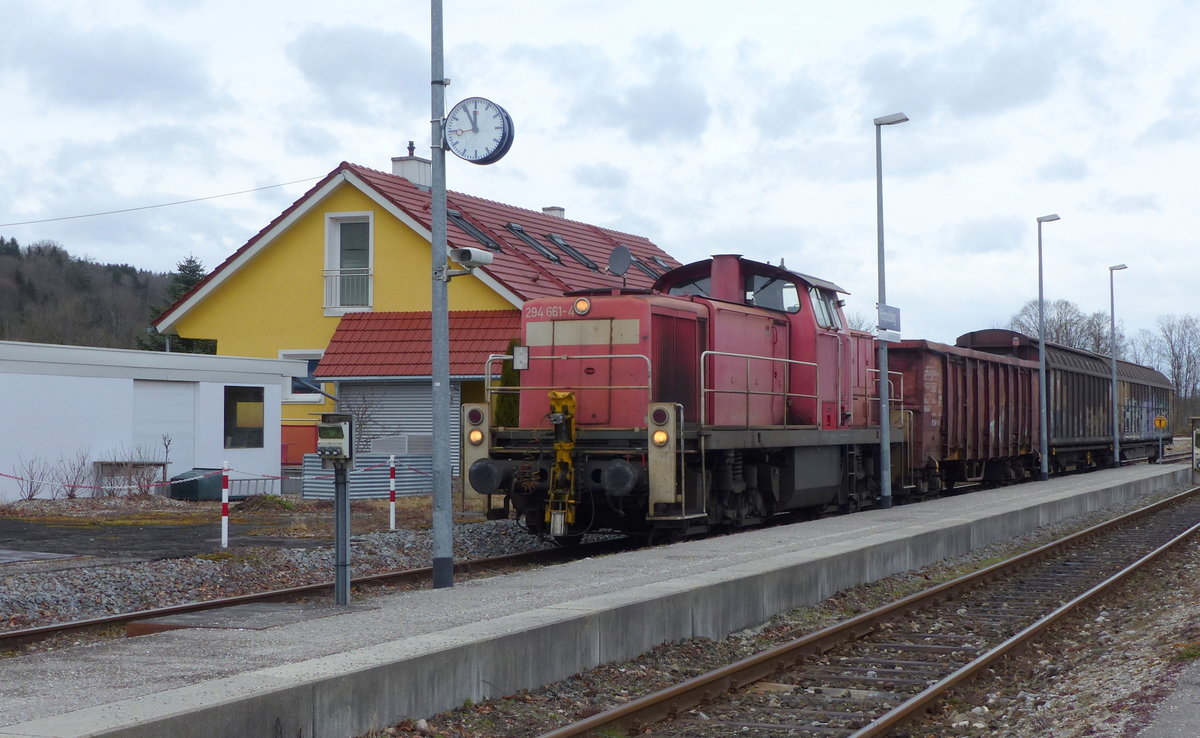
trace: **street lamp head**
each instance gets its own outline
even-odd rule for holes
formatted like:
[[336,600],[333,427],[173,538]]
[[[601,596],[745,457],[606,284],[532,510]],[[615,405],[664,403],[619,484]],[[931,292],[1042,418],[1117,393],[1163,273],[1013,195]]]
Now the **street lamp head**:
[[1110,266],[1109,268],[1110,272],[1113,271],[1123,270],[1129,268],[1124,264],[1117,264],[1119,265]]
[[1055,221],[1060,220],[1060,216],[1056,214],[1051,214],[1049,215],[1041,216],[1037,218],[1037,222],[1042,223]]
[[877,118],[874,119],[874,125],[878,126],[893,125],[909,121],[909,119],[905,114],[901,112]]

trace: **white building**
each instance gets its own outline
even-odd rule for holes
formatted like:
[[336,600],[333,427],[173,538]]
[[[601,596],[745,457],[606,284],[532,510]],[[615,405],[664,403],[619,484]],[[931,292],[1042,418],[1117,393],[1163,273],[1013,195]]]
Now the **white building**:
[[37,496],[46,498],[62,491],[52,482],[65,472],[86,465],[90,473],[84,484],[98,484],[95,473],[129,461],[161,479],[198,467],[218,468],[226,461],[234,471],[230,477],[272,477],[280,475],[280,401],[293,376],[305,377],[309,371],[304,361],[202,355],[9,342],[0,342],[0,380],[7,420],[0,435],[0,475],[0,501],[12,501],[22,494],[22,480],[41,476],[47,483]]

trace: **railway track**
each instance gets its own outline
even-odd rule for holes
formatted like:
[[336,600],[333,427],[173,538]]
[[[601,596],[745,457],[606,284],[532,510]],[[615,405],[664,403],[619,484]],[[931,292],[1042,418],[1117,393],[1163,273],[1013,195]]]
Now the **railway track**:
[[[231,606],[264,602],[293,601],[333,593],[334,581],[327,581],[308,585],[202,601],[68,622],[0,632],[0,652],[66,634],[123,626],[138,620],[218,609]],[[569,547],[544,549],[505,556],[464,561],[455,564],[454,571],[457,576],[479,576],[491,573],[500,573],[520,567],[558,563],[584,555],[600,555],[626,549],[632,545],[628,539],[615,538]],[[416,588],[427,585],[432,580],[432,569],[427,567],[376,574],[353,578],[351,582],[352,587],[393,586]]]
[[597,735],[593,731],[609,728],[662,738],[681,736],[885,736],[997,660],[1200,530],[1200,487],[987,568],[898,601],[749,658],[543,735],[547,738]]

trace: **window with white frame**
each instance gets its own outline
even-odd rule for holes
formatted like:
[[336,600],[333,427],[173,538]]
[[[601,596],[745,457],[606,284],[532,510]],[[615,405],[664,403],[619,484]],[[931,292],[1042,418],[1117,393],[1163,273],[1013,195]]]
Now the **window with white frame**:
[[332,314],[369,309],[372,304],[373,224],[371,212],[354,213],[330,213],[326,215],[325,306],[326,311]]
[[322,350],[279,350],[279,358],[303,361],[307,362],[307,375],[303,377],[294,377],[283,397],[283,402],[316,404],[324,402],[324,396],[316,392],[313,387],[323,388],[323,383],[313,376],[323,354]]

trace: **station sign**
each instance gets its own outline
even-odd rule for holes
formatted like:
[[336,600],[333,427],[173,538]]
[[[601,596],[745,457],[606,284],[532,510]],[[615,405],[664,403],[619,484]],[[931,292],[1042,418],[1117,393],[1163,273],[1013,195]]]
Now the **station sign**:
[[882,331],[887,331],[900,332],[901,328],[901,322],[900,309],[883,304],[878,304],[878,328]]

